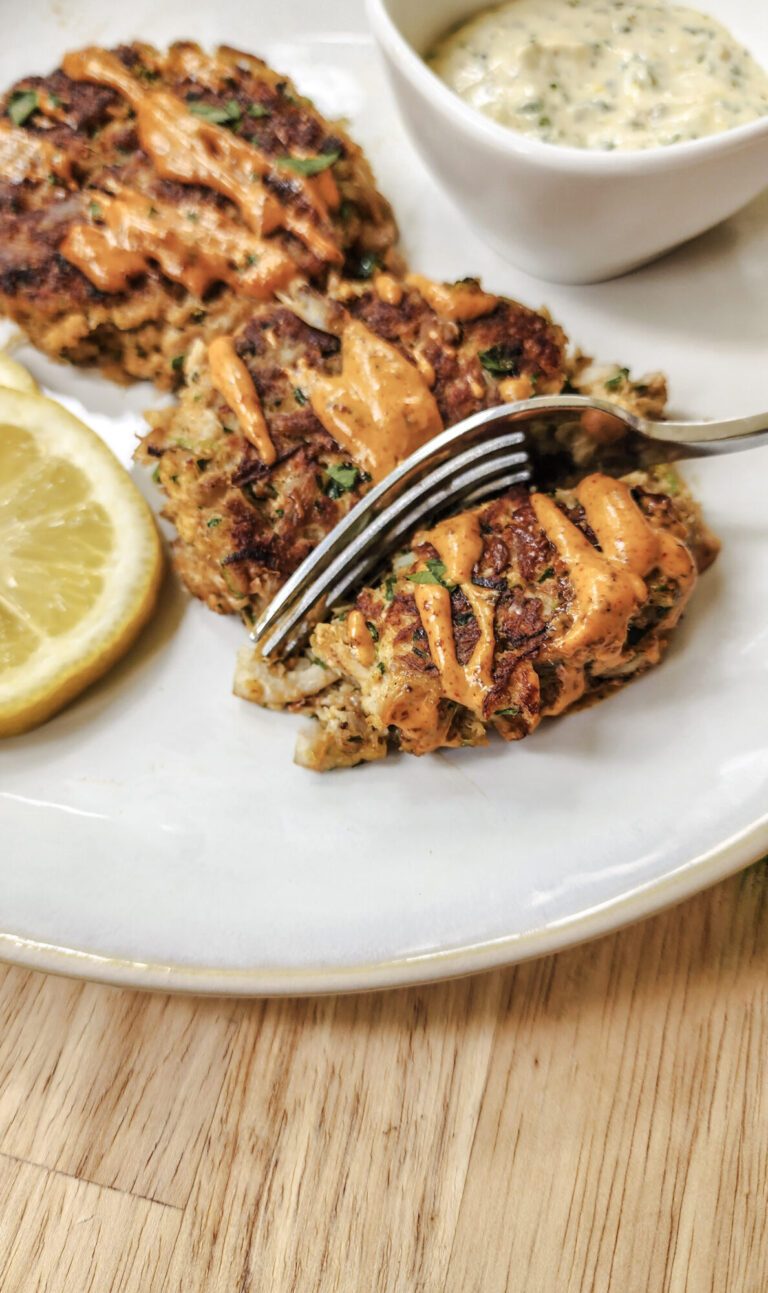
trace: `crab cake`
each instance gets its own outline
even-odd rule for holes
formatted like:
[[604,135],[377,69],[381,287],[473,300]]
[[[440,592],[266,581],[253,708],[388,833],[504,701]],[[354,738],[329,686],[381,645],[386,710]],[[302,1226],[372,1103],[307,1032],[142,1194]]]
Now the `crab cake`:
[[485,292],[474,279],[447,286],[378,272],[368,282],[333,279],[325,296],[300,286],[282,303],[254,307],[250,321],[231,336],[191,347],[185,363],[185,384],[178,407],[147,415],[154,429],[144,438],[138,454],[146,463],[155,460],[156,478],[166,495],[164,514],[175,524],[174,564],[189,590],[219,612],[239,611],[252,621],[303,558],[377,480],[428,438],[470,414],[532,390],[556,392],[565,382],[565,336],[546,316]]
[[448,519],[414,536],[411,553],[403,555],[376,586],[363,589],[352,607],[314,630],[307,656],[286,665],[268,665],[247,648],[241,652],[235,687],[239,695],[266,705],[304,710],[319,721],[300,739],[296,761],[317,771],[383,757],[391,745],[417,755],[443,747],[485,745],[490,727],[508,741],[527,737],[542,719],[604,696],[659,661],[699,576],[719,551],[680,478],[667,466],[654,473],[636,473],[621,480],[597,472],[582,479],[574,489],[543,495],[519,486],[498,499]]
[[396,231],[390,207],[377,191],[364,155],[339,126],[326,121],[292,84],[256,57],[224,46],[210,56],[196,45],[182,41],[164,53],[139,43],[108,50],[91,48],[68,54],[52,75],[23,77],[4,97],[0,111],[0,306],[44,352],[75,363],[97,365],[113,377],[148,378],[165,389],[178,383],[181,356],[196,338],[233,330],[297,275],[322,287],[330,271],[365,272],[392,259]]

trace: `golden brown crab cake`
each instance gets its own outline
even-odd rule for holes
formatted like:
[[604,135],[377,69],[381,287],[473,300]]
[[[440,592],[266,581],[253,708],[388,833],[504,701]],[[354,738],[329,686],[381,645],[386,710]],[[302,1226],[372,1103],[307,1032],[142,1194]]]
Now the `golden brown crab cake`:
[[223,46],[209,56],[195,44],[180,41],[165,52],[137,43],[110,50],[92,48],[70,53],[50,76],[26,76],[6,93],[0,109],[0,305],[46,353],[75,363],[96,364],[114,377],[149,378],[165,389],[177,384],[178,358],[194,339],[232,330],[249,317],[255,303],[270,298],[297,275],[323,286],[330,271],[365,272],[391,258],[396,230],[390,207],[377,191],[363,152],[337,124],[326,121],[289,81],[249,54]]
[[[261,304],[231,340],[193,346],[185,361],[185,385],[178,407],[147,415],[153,428],[138,450],[142,461],[156,461],[156,478],[167,496],[164,511],[179,533],[174,548],[176,568],[192,592],[217,611],[239,611],[252,620],[303,558],[376,481],[429,437],[474,412],[509,399],[504,386],[513,379],[547,391],[558,390],[565,379],[565,336],[549,319],[512,301],[485,294],[474,280],[452,286],[402,281],[379,271],[368,281],[335,280],[324,297],[305,287],[294,291],[287,305]],[[234,389],[222,369],[222,354],[240,378],[240,390]],[[218,356],[218,373],[212,370],[211,355]]]
[[309,649],[312,661],[269,667],[244,648],[238,666],[235,691],[262,704],[281,703],[278,681],[292,708],[315,716],[314,730],[301,736],[296,759],[316,771],[382,757],[390,745],[418,755],[443,747],[486,744],[488,728],[495,728],[505,740],[518,740],[533,731],[543,716],[553,716],[607,694],[658,662],[702,570],[714,560],[719,546],[702,522],[698,509],[680,478],[667,467],[657,473],[637,473],[623,480],[594,472],[573,489],[545,495],[518,486],[500,498],[451,518],[415,535],[411,553],[399,560],[376,586],[363,589],[352,607],[314,630]]

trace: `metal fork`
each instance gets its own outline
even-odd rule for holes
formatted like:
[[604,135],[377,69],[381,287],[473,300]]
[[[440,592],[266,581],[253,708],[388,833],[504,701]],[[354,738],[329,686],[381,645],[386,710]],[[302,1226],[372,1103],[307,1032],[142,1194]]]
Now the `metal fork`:
[[576,419],[589,409],[608,416],[652,446],[654,463],[727,453],[768,443],[768,413],[722,421],[696,422],[658,422],[642,418],[606,401],[572,395],[539,397],[484,410],[451,427],[420,448],[375,486],[304,560],[255,623],[250,636],[263,658],[288,654],[303,642],[314,625],[345,599],[388,554],[404,546],[411,534],[429,519],[460,504],[469,505],[531,478],[532,468],[526,445],[525,423],[546,421],[548,426]]

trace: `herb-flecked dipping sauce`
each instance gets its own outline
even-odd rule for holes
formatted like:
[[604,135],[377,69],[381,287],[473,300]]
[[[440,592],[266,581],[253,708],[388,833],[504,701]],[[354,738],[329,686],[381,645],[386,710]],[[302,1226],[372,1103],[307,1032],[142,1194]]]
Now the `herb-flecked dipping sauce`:
[[444,37],[427,60],[432,69],[466,102],[499,123],[545,142],[587,149],[647,149],[716,134],[768,114],[768,75],[722,25],[693,9],[652,0],[515,0],[487,10]]

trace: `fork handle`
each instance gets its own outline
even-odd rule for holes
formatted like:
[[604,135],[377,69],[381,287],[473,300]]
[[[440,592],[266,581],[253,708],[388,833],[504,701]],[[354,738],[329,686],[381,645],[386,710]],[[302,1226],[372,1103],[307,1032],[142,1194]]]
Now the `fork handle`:
[[699,453],[703,456],[735,452],[748,448],[768,444],[768,412],[736,418],[699,422],[654,421],[646,419],[636,419],[637,426],[643,435],[655,441],[679,445]]

